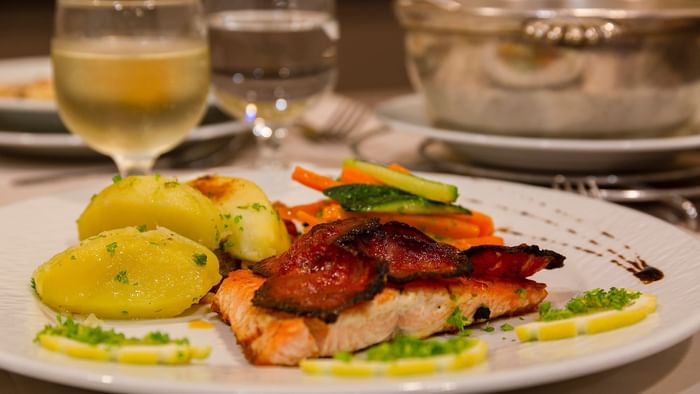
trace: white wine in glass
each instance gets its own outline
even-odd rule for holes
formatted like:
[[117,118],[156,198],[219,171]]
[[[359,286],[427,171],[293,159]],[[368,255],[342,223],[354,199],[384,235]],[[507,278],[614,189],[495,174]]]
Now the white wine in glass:
[[[116,22],[114,29],[97,29],[100,33],[88,28],[92,24],[86,23],[85,31],[73,25],[66,31],[77,31],[81,34],[57,34],[52,43],[52,61],[57,100],[60,116],[70,131],[80,136],[88,146],[113,158],[123,176],[149,172],[158,156],[179,144],[201,119],[206,106],[209,83],[209,55],[205,32],[201,31],[190,34],[173,34],[169,25],[161,29],[151,23],[148,30],[120,31]],[[67,24],[71,15],[83,14],[82,18],[75,16],[73,20],[83,20],[92,16],[92,10],[97,20],[154,19],[159,10],[157,2],[135,1],[113,2],[122,4],[118,9],[96,2],[59,0],[59,10],[63,2],[63,23]],[[184,11],[199,9],[195,0],[175,0],[166,2],[168,10],[164,12],[173,17],[181,15],[185,27],[192,24],[188,19],[197,17]],[[154,18],[145,17],[150,12]],[[124,16],[125,9],[131,11]]]
[[335,3],[331,0],[307,0],[285,1],[264,0],[242,1],[211,0],[208,19],[212,61],[212,80],[218,103],[226,111],[250,123],[259,145],[258,165],[275,164],[283,162],[278,150],[290,124],[333,87],[336,79],[336,45],[338,37],[338,28],[333,12]]

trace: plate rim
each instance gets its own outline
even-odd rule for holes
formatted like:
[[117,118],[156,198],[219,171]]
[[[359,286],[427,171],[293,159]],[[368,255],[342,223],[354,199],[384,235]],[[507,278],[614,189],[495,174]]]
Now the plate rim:
[[425,114],[424,99],[420,93],[410,93],[390,98],[379,103],[376,108],[377,116],[397,130],[401,130],[431,138],[473,146],[498,147],[528,151],[549,151],[587,153],[595,151],[602,151],[607,153],[679,152],[692,150],[700,147],[700,134],[693,134],[686,136],[642,138],[636,139],[567,139],[509,136],[489,134],[433,126],[425,122],[417,123],[397,115],[398,108],[402,107],[417,110],[417,113]]
[[[680,324],[675,324],[664,331],[664,335],[654,341],[643,341],[585,355],[523,368],[511,369],[499,372],[501,379],[499,384],[479,382],[483,386],[470,387],[470,389],[491,391],[529,387],[592,374],[630,363],[657,353],[683,341],[700,331],[700,314],[690,315]],[[26,356],[7,353],[0,349],[0,368],[19,374],[57,383],[110,392],[148,393],[159,386],[160,379],[126,375],[109,375],[96,373]],[[625,211],[663,227],[698,245],[700,240],[674,226],[630,208],[567,193],[530,185],[519,184],[512,182],[447,174],[421,172],[421,174],[436,175],[444,179],[466,179],[470,182],[482,182],[505,185],[539,193],[557,193],[568,198],[595,204],[603,204],[614,209]],[[469,375],[449,375],[442,374],[426,376],[448,379],[432,379],[428,382],[418,383],[405,380],[394,380],[374,392],[408,391],[407,386],[410,382],[412,391],[423,392],[458,392],[471,384]],[[298,392],[299,388],[276,386],[265,386],[245,384],[225,387],[220,384],[204,384],[197,382],[178,382],[179,387],[171,386],[169,391],[175,393],[193,393],[192,389],[209,392],[257,392],[261,393],[278,392]],[[0,205],[0,211],[47,197],[74,196],[76,192],[93,191],[99,182],[93,181],[77,190],[37,196],[27,200]],[[343,380],[339,378],[338,382],[351,384],[335,389],[336,392],[353,393],[362,388],[371,389],[373,380]],[[262,176],[267,173],[262,170],[237,167],[219,168],[221,174],[245,174],[256,173]],[[325,392],[323,385],[303,386],[305,392]],[[33,368],[38,364],[53,371],[50,376],[42,375],[39,369]],[[337,171],[337,168],[322,170]],[[27,298],[32,295],[27,291]]]

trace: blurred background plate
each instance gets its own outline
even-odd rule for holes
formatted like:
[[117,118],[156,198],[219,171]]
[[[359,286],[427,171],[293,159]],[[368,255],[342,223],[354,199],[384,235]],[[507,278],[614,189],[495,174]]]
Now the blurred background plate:
[[[17,129],[6,129],[4,119],[0,115],[0,152],[26,155],[52,157],[94,157],[100,154],[87,147],[77,136],[69,133],[61,123],[57,113],[52,113],[44,122],[36,123],[28,123]],[[242,122],[231,118],[219,110],[214,106],[210,106],[207,111],[199,126],[192,131],[182,145],[185,146],[197,143],[227,139],[243,134],[248,135],[249,127]]]
[[423,98],[418,93],[389,99],[376,107],[379,118],[396,130],[428,137],[448,143],[449,147],[466,160],[495,167],[512,168],[527,170],[565,171],[570,172],[637,170],[648,168],[657,168],[673,165],[678,154],[700,148],[700,135],[697,123],[662,137],[630,139],[566,139],[506,136],[483,134],[468,131],[442,128],[434,125],[428,116]]
[[[45,83],[51,81],[50,57],[29,57],[0,60],[0,152],[7,154],[51,157],[96,158],[99,154],[88,147],[76,136],[70,133],[62,123],[58,115],[51,87],[47,89]],[[247,132],[249,128],[242,123],[221,112],[210,97],[209,107],[199,126],[190,133],[182,147],[186,147],[199,143],[214,141],[221,141]],[[27,89],[35,89],[26,97],[19,97],[26,93]],[[13,92],[13,90],[22,89],[22,92]]]
[[[23,58],[9,59],[0,61],[0,93],[5,92],[9,94],[9,90],[17,86],[39,81],[49,81],[51,76],[51,70],[50,59],[47,57],[29,57]],[[10,95],[0,94],[0,112],[27,112],[31,113],[56,112],[55,102],[51,99],[41,99],[34,97],[14,97]]]

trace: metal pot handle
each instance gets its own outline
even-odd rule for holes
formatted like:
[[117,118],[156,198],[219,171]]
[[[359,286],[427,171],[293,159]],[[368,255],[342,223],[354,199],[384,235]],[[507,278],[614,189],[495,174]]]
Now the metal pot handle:
[[620,33],[620,27],[611,21],[602,19],[531,19],[524,22],[523,27],[523,34],[529,38],[536,41],[551,44],[575,46],[595,45],[603,43]]

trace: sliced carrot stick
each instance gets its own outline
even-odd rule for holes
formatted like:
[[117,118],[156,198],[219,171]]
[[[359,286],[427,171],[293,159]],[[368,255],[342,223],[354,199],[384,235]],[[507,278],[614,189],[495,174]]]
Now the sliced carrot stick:
[[386,167],[395,171],[407,174],[411,174],[411,171],[397,163],[391,163]]
[[450,239],[440,240],[443,242],[454,246],[461,250],[467,249],[470,247],[480,245],[503,245],[504,243],[503,238],[496,236],[491,235],[485,236],[472,238]]
[[383,184],[382,182],[371,176],[353,167],[347,166],[343,166],[341,174],[340,181],[347,184],[355,183],[366,184]]
[[323,191],[327,188],[337,186],[342,184],[342,183],[325,176],[315,173],[307,169],[297,166],[294,170],[292,174],[292,179],[306,186],[319,191]]
[[441,217],[434,215],[406,214],[372,213],[369,215],[379,217],[382,222],[390,221],[394,220],[408,224],[430,235],[440,238],[471,238],[480,236],[480,228],[475,224],[466,221],[453,218],[447,216]]
[[303,211],[299,211],[296,215],[296,219],[303,223],[308,224],[307,230],[314,226],[323,222],[323,221],[318,218],[315,216]]
[[296,217],[291,208],[288,206],[280,202],[277,201],[272,204],[274,209],[279,213],[280,217],[284,220],[292,220],[296,218]]
[[335,203],[331,200],[326,199],[320,200],[312,203],[293,206],[288,208],[294,216],[299,212],[303,212],[302,211],[315,216],[326,206]]
[[440,215],[441,216],[448,216],[457,219],[472,223],[478,226],[480,230],[479,236],[485,236],[492,235],[494,230],[494,226],[493,221],[491,217],[479,211],[471,210],[471,214],[462,214]]
[[324,222],[330,222],[343,219],[347,216],[347,212],[339,205],[341,204],[333,203],[327,205],[323,207],[321,211],[320,220]]

